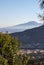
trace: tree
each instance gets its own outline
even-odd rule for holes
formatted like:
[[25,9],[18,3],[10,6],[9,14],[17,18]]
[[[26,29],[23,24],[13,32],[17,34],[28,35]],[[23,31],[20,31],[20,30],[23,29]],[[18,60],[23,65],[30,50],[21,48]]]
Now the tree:
[[[15,62],[14,60],[15,60],[15,57],[16,57],[18,51],[18,48],[19,48],[19,44],[18,44],[18,41],[16,39],[11,38],[11,36],[7,32],[6,34],[2,34],[2,33],[0,33],[0,62],[4,63],[2,65],[5,65],[5,62],[6,62],[6,64],[8,64],[8,65],[14,65]],[[1,64],[0,65],[1,65]]]
[[44,24],[44,15],[39,14],[40,21],[43,21],[43,26]]
[[15,65],[27,65],[28,61],[28,56],[23,54],[18,55],[20,56],[16,56],[15,62],[16,61]]
[[19,48],[19,44],[17,38],[13,39],[15,38],[12,38],[7,32],[6,34],[0,33],[0,65],[26,65],[28,60],[28,57],[24,55],[20,54],[22,55],[18,55]]
[[40,13],[39,16],[40,20],[43,21],[43,25],[44,23],[44,0],[40,0],[40,8],[43,10],[42,15]]
[[44,9],[44,0],[40,0],[40,5],[41,9]]

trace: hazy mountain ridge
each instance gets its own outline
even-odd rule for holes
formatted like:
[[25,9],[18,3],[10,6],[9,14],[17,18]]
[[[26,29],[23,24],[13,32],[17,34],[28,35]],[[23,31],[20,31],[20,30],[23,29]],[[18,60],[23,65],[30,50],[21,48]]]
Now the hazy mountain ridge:
[[41,25],[43,24],[39,23],[38,23],[34,21],[33,21],[26,23],[17,25],[15,26],[8,27],[4,28],[0,28],[0,32],[4,32],[8,31],[9,33],[18,32],[25,31],[23,30],[29,29],[40,26]]
[[42,49],[44,49],[44,25],[42,25],[42,26],[31,29],[29,29],[23,32],[12,33],[11,36],[14,37],[18,37],[19,42],[22,43],[22,48],[26,48],[35,49],[33,48],[39,49],[37,48]]

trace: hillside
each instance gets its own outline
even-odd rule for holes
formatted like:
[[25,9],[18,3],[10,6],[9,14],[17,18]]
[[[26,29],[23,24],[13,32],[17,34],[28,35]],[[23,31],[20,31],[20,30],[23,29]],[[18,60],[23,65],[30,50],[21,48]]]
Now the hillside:
[[26,31],[14,33],[11,34],[12,37],[18,37],[19,42],[22,43],[22,47],[20,48],[25,48],[36,49],[34,48],[39,49],[44,49],[44,25],[42,25],[42,26],[31,29],[26,30]]
[[7,30],[9,33],[19,32],[29,29],[31,29],[42,25],[42,23],[38,23],[34,21],[29,21],[29,22],[21,24],[8,27],[2,28],[0,28],[0,32],[4,32],[4,34]]

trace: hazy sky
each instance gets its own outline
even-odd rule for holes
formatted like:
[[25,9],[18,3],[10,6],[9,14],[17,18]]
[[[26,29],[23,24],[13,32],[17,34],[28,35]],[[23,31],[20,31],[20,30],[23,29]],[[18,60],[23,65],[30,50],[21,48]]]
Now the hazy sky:
[[38,16],[37,12],[38,14],[40,9],[39,8],[39,0],[0,0],[0,27],[11,26],[19,24],[28,22],[33,20],[34,21],[38,21],[37,14]]

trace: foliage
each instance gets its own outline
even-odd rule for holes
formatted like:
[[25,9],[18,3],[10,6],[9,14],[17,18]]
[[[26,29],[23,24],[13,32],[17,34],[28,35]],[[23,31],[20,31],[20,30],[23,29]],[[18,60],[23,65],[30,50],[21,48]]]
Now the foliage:
[[17,54],[19,50],[19,44],[17,38],[13,39],[15,38],[11,38],[11,37],[7,32],[6,34],[0,33],[0,65],[26,65],[27,63],[27,57],[24,55],[19,55]]
[[2,58],[0,58],[0,65],[8,65],[7,60],[8,59]]
[[44,8],[44,0],[40,0],[40,6],[43,10]]
[[16,61],[15,65],[27,65],[28,59],[28,57],[27,56],[23,54],[24,55],[20,54],[18,57],[17,55],[15,61]]
[[42,14],[39,14],[40,21],[43,21],[43,25],[44,23],[44,0],[40,0],[40,7],[43,11],[42,10]]

